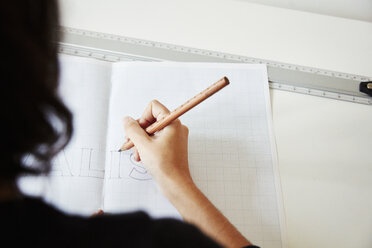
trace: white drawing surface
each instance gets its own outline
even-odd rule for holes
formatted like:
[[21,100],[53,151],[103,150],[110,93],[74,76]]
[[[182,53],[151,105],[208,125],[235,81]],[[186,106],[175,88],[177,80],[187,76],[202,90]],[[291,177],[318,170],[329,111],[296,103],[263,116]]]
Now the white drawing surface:
[[[279,198],[280,190],[274,179],[276,175],[276,153],[272,132],[270,106],[266,68],[262,65],[232,64],[174,63],[152,63],[136,62],[132,63],[117,63],[112,66],[112,93],[110,99],[110,107],[107,145],[109,149],[115,150],[123,144],[125,134],[122,127],[122,118],[128,115],[138,119],[151,99],[157,99],[171,110],[177,107],[224,76],[228,77],[230,81],[229,85],[181,117],[181,121],[189,127],[189,159],[191,174],[197,185],[243,234],[255,243],[264,246],[281,247],[282,241],[281,225],[283,216]],[[153,180],[138,180],[146,178],[145,169],[132,162],[130,150],[125,155],[125,180],[116,180],[108,177],[106,172],[104,208],[120,209],[129,202],[157,216],[158,207],[171,214],[172,206],[164,199],[159,199],[161,195]],[[116,194],[112,194],[113,190],[121,190]],[[133,185],[133,187],[126,187],[122,185]],[[122,195],[128,195],[124,201]],[[138,198],[139,193],[144,198]]]
[[[229,85],[184,115],[180,119],[189,129],[189,161],[191,174],[196,184],[228,219],[247,237],[254,243],[263,247],[281,247],[285,242],[285,226],[274,138],[272,129],[270,102],[266,68],[262,65],[202,63],[168,63],[122,62],[113,64],[69,56],[61,56],[61,95],[73,113],[75,131],[72,141],[53,161],[53,168],[48,178],[25,178],[20,181],[21,188],[27,193],[44,195],[45,200],[68,212],[89,215],[101,208],[106,212],[119,213],[142,210],[154,217],[170,217],[181,218],[178,212],[160,191],[158,186],[143,164],[134,160],[132,151],[117,152],[123,143],[125,135],[122,124],[122,118],[127,115],[138,119],[150,100],[157,99],[171,110],[177,107],[221,78],[227,76],[230,81]],[[32,158],[24,158],[32,165]]]

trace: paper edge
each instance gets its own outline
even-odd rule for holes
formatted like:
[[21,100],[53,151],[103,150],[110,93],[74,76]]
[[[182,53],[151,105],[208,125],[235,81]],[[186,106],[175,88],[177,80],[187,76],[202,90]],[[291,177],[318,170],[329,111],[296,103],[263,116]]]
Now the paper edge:
[[263,75],[267,84],[264,85],[264,94],[266,102],[266,108],[268,127],[270,139],[272,162],[272,167],[273,169],[277,203],[279,215],[279,221],[281,233],[282,247],[287,248],[288,246],[288,241],[286,219],[285,210],[284,206],[283,193],[281,183],[279,167],[278,156],[275,137],[273,121],[271,105],[271,101],[268,77],[266,64],[261,66],[265,68]]

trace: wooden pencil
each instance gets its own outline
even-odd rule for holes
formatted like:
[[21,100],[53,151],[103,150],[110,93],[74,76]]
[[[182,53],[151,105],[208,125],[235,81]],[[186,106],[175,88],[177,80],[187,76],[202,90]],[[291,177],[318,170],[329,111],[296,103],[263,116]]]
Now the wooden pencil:
[[[224,77],[201,92],[174,110],[168,115],[162,119],[155,122],[146,128],[145,131],[150,135],[162,129],[178,118],[185,113],[217,92],[229,84],[229,81],[227,77]],[[125,142],[119,150],[119,152],[127,150],[134,146],[133,141],[129,140]]]

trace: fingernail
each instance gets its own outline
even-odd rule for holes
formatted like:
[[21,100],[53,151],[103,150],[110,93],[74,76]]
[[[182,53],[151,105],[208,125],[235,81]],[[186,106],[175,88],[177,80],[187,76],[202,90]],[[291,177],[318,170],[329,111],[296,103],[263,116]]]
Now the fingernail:
[[123,123],[125,124],[131,120],[132,119],[128,116],[125,116],[123,119]]

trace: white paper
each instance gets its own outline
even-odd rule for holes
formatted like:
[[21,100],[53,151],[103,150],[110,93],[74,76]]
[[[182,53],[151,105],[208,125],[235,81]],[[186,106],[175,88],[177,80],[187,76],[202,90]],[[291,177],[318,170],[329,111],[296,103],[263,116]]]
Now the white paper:
[[[122,126],[122,117],[128,115],[138,119],[151,99],[156,99],[172,110],[180,105],[224,76],[228,77],[232,83],[181,117],[181,121],[189,127],[189,157],[191,174],[195,182],[206,195],[241,232],[254,243],[267,247],[281,247],[281,236],[280,217],[282,213],[278,205],[280,193],[280,187],[277,195],[275,180],[276,152],[272,133],[269,94],[266,69],[265,65],[228,64],[173,63],[126,62],[113,64],[111,101],[109,118],[108,149],[113,151],[122,145],[124,134]],[[122,175],[126,180],[112,180],[107,172],[105,186],[105,208],[119,211],[129,204],[128,210],[139,208],[155,213],[164,208],[168,214],[174,212],[166,206],[166,201],[162,200],[155,186],[151,185],[152,181],[132,180],[128,175],[130,168],[138,168],[130,161],[129,152],[123,156],[125,170]],[[111,168],[110,173],[118,168]]]
[[[62,68],[61,91],[63,97],[74,114],[75,133],[72,142],[53,162],[54,168],[41,193],[50,202],[66,211],[88,215],[103,207],[106,212],[118,213],[131,211],[144,210],[154,217],[181,217],[177,211],[159,191],[155,182],[143,166],[131,159],[131,151],[117,153],[125,139],[121,119],[128,115],[138,119],[151,99],[156,99],[172,110],[180,105],[224,76],[230,79],[231,84],[179,118],[189,129],[189,158],[191,174],[197,185],[227,218],[252,242],[263,247],[285,247],[285,224],[272,123],[266,67],[262,65],[204,63],[175,63],[127,62],[110,64],[87,59],[66,56],[62,56],[61,62]],[[28,181],[22,183],[24,191],[32,192],[40,178]]]
[[[46,201],[69,213],[76,213],[84,215],[90,215],[102,207],[102,199],[101,199],[104,175],[107,120],[110,90],[111,64],[109,63],[62,55],[60,59],[61,74],[60,81],[60,93],[62,98],[73,114],[73,120],[74,132],[73,137],[68,145],[52,162],[53,167],[48,178],[36,178],[30,177],[22,178],[19,183],[21,188],[26,194],[35,195],[42,195]],[[32,164],[32,158],[26,158],[27,163]]]

